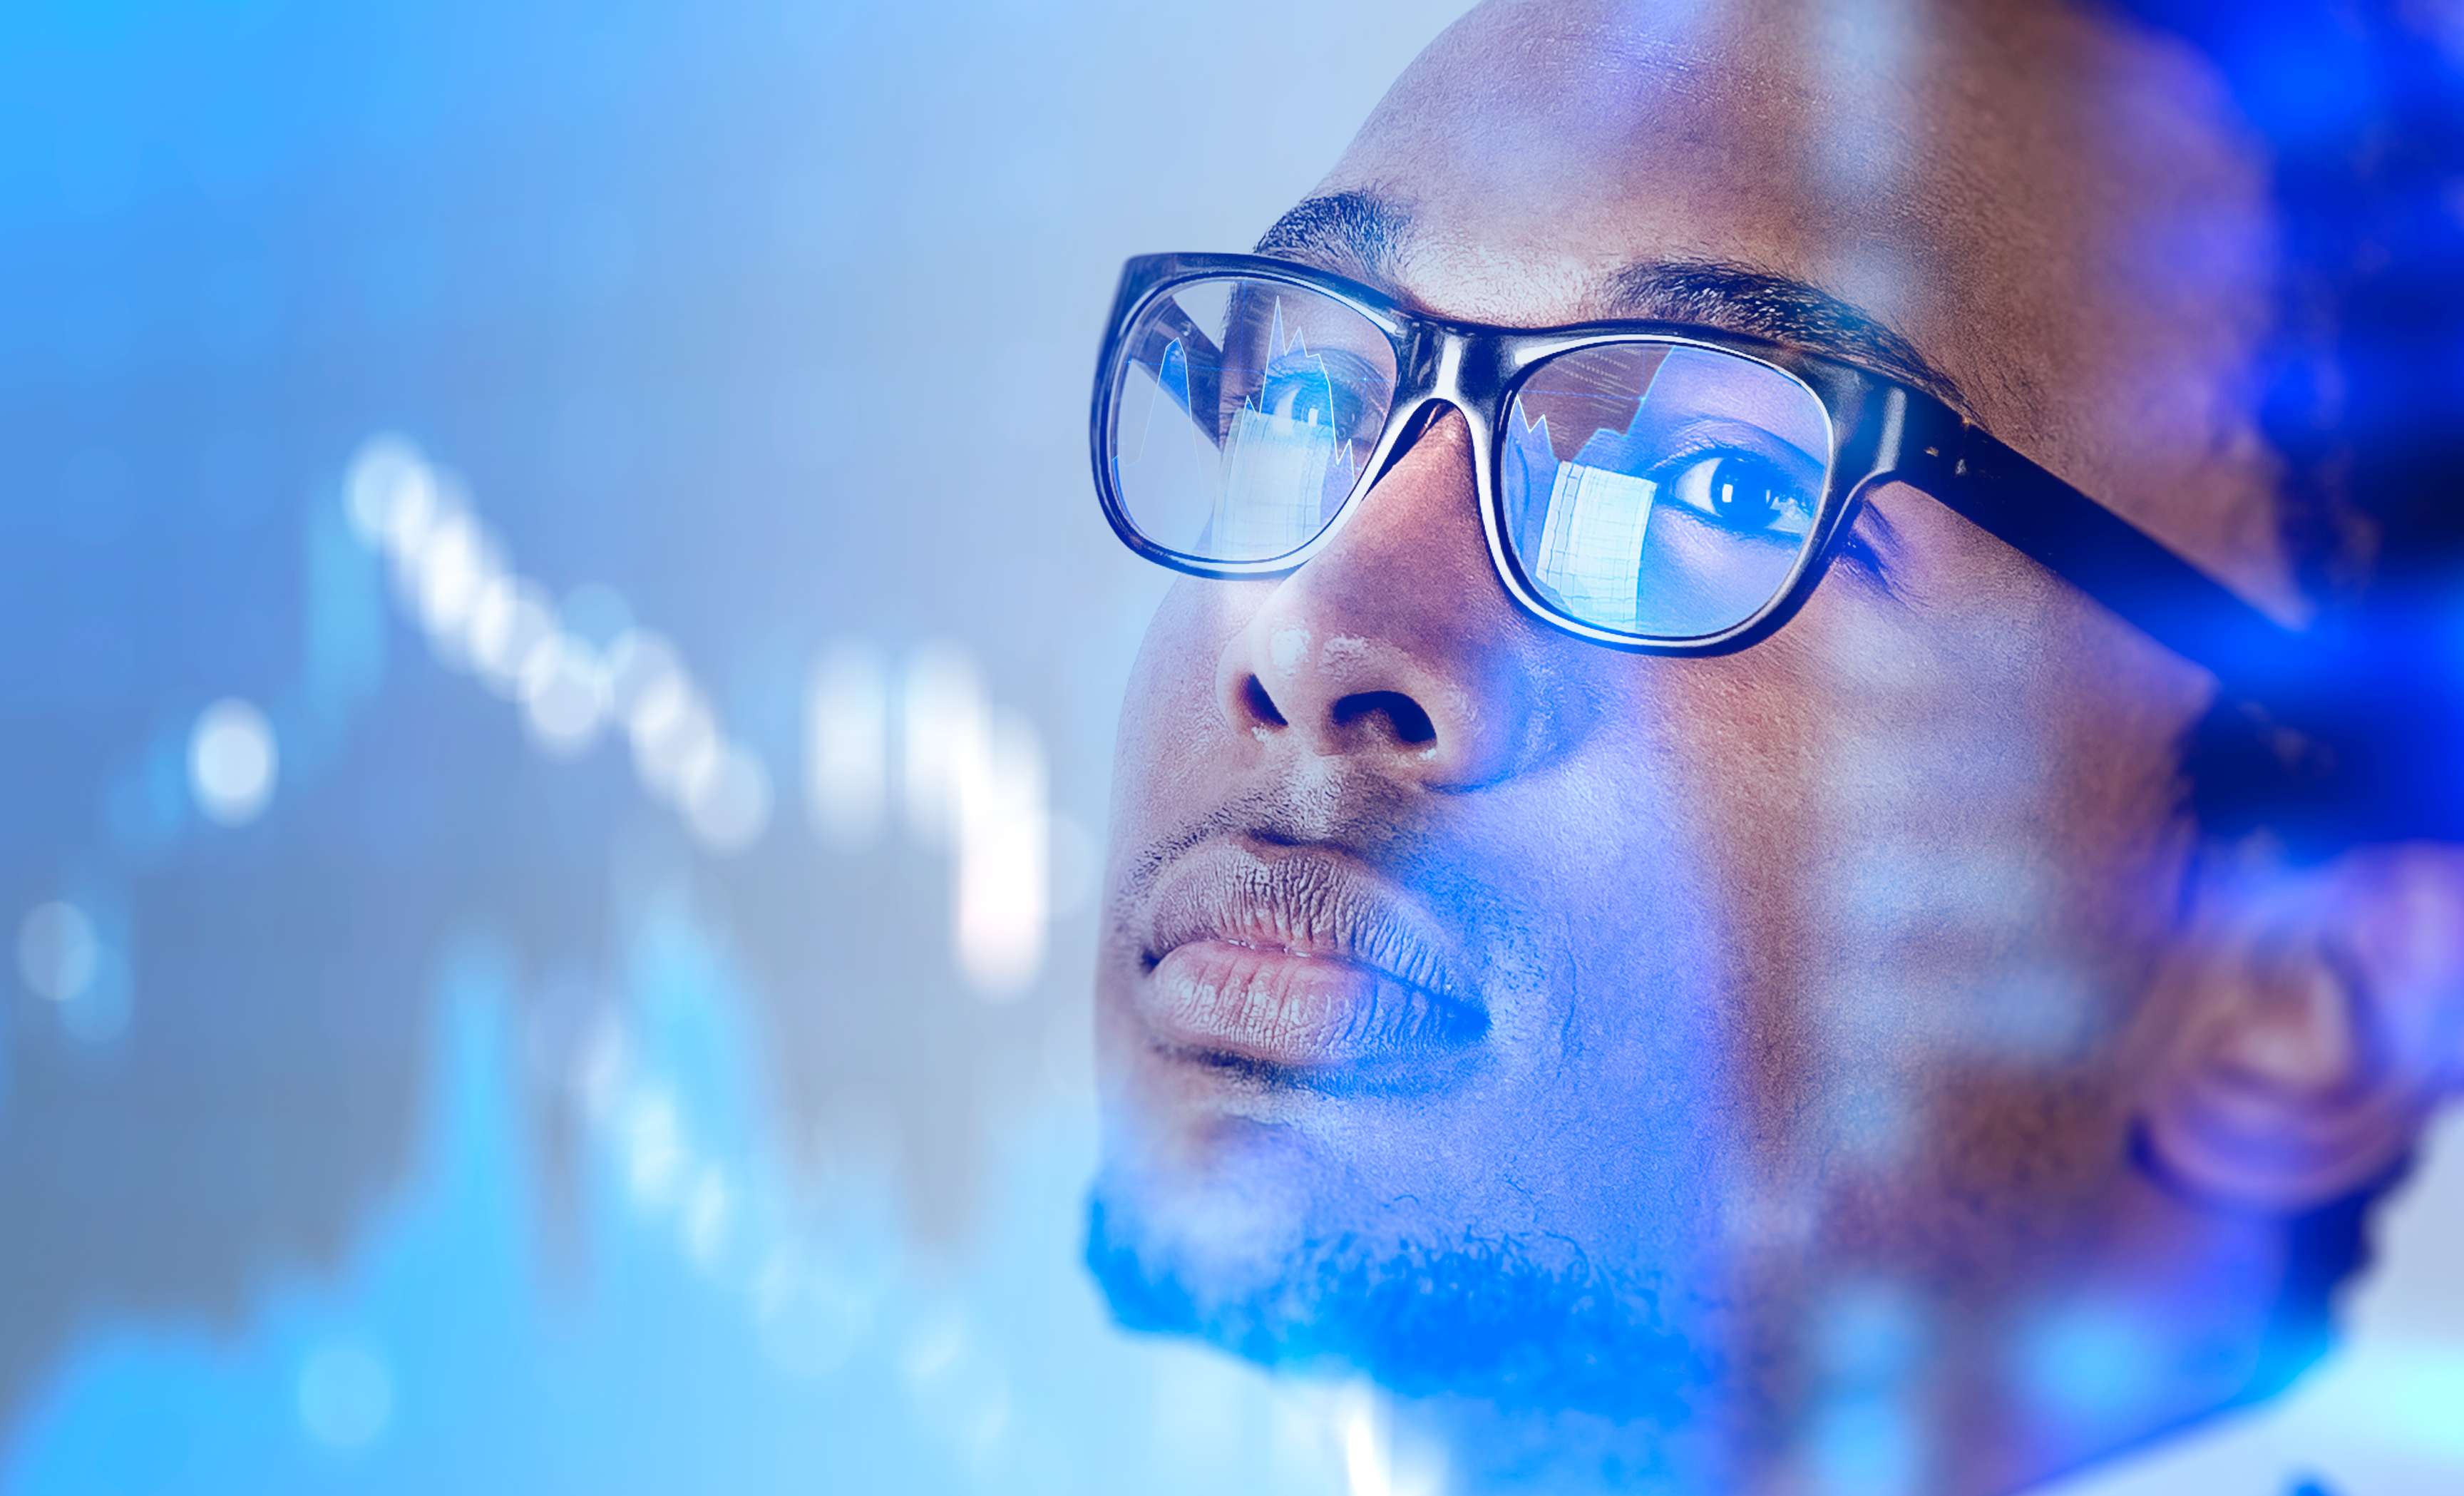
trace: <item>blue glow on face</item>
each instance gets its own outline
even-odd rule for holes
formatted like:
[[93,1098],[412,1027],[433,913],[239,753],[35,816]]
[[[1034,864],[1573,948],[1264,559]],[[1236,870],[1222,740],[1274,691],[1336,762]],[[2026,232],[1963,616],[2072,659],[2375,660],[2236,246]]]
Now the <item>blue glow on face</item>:
[[1925,1488],[1923,1450],[1914,1420],[1897,1404],[1885,1397],[1868,1397],[1827,1403],[1816,1414],[1809,1444],[1813,1488],[1829,1496],[1911,1496]]
[[2060,1307],[2046,1313],[2022,1332],[2014,1347],[2024,1387],[2033,1393],[2039,1411],[2058,1423],[2095,1422],[2140,1406],[2167,1372],[2158,1358],[2165,1346],[2145,1323],[2119,1305],[2090,1302]]
[[1827,1379],[1850,1387],[1884,1386],[1919,1367],[1931,1341],[1925,1307],[1919,1295],[1904,1286],[1877,1282],[1853,1287],[1830,1298],[1817,1313],[1813,1339],[1816,1365]]

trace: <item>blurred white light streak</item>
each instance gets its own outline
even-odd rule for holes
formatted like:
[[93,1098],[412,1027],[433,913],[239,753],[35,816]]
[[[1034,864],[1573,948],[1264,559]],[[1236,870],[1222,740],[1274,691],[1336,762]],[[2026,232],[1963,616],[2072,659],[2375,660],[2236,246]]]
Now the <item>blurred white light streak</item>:
[[458,478],[429,464],[410,442],[384,433],[363,443],[345,474],[342,499],[354,534],[391,561],[400,597],[422,626],[439,661],[453,669],[472,668],[491,692],[520,704],[530,741],[550,758],[570,759],[588,751],[613,723],[629,740],[637,774],[652,797],[675,807],[703,847],[723,855],[759,842],[769,826],[773,797],[770,771],[749,747],[731,739],[669,641],[633,624],[630,606],[617,590],[597,583],[575,587],[561,611],[539,583],[506,567],[499,543],[479,521]]
[[1048,917],[1049,834],[1043,749],[1030,724],[1007,713],[995,715],[979,758],[954,766],[957,805],[956,847],[954,935],[961,971],[987,997],[1005,1000],[1020,995],[1038,974],[1043,960]]
[[1389,1462],[1379,1441],[1372,1410],[1365,1404],[1353,1410],[1344,1421],[1342,1432],[1345,1469],[1350,1496],[1393,1496]]
[[1350,1496],[1436,1496],[1446,1485],[1441,1452],[1430,1448],[1399,1446],[1378,1393],[1365,1386],[1343,1390],[1333,1400],[1333,1414]]
[[879,834],[888,794],[890,719],[888,672],[877,649],[849,641],[832,648],[814,671],[807,700],[807,791],[813,823],[825,839],[845,849],[869,846]]
[[347,517],[356,535],[363,543],[375,548],[388,542],[405,487],[426,482],[424,464],[415,448],[398,436],[381,435],[364,442],[346,473],[344,493]]
[[705,846],[717,852],[734,852],[751,845],[767,828],[773,796],[768,774],[758,759],[739,749],[728,748],[704,761],[686,782],[684,806],[689,827]]
[[608,692],[604,665],[588,643],[561,633],[532,654],[520,686],[526,725],[535,744],[552,758],[573,758],[592,746],[606,719]]
[[[937,645],[916,651],[896,694],[901,796],[907,825],[919,844],[948,850],[953,860],[952,950],[962,975],[987,1000],[1004,1001],[1023,994],[1042,969],[1051,916],[1051,821],[1044,750],[1036,732],[1022,716],[991,707],[973,661],[951,646]],[[815,674],[807,720],[808,778],[816,826],[842,843],[857,841],[884,799],[891,693],[863,650],[845,646],[826,657]]]
[[557,622],[542,589],[526,580],[499,573],[490,578],[472,604],[466,630],[473,663],[482,683],[507,701],[519,699],[525,676],[535,657],[558,637]]
[[604,1014],[596,1021],[577,1058],[572,1081],[584,1116],[593,1122],[605,1124],[614,1114],[629,1067],[629,1045],[624,1026],[612,1014]]
[[201,809],[209,819],[227,826],[244,825],[261,814],[272,795],[277,772],[278,753],[270,723],[256,706],[238,698],[224,698],[209,705],[199,716],[190,733],[188,762],[191,790]]
[[379,533],[384,548],[398,558],[418,554],[442,503],[434,474],[424,463],[414,461],[408,469],[391,480],[385,492],[379,517]]
[[985,693],[971,659],[952,647],[941,644],[919,650],[909,666],[902,701],[903,771],[906,810],[911,827],[928,844],[938,844],[952,834],[959,797],[957,781],[985,756]]
[[624,630],[609,644],[605,651],[614,712],[629,724],[636,708],[653,688],[662,688],[685,680],[681,663],[671,643],[652,630],[635,627]]
[[627,1179],[636,1200],[646,1205],[658,1206],[668,1203],[681,1180],[685,1157],[676,1111],[672,1100],[663,1094],[653,1093],[635,1097],[627,1109],[625,1131]]
[[56,1003],[72,1003],[81,997],[94,979],[99,964],[99,945],[92,920],[77,906],[59,900],[37,905],[21,921],[17,945],[19,972],[28,988],[40,997]]
[[465,630],[478,593],[500,570],[493,556],[494,545],[470,514],[457,508],[439,516],[415,552],[415,595],[419,615],[442,659],[458,666],[469,659],[472,653]]
[[689,789],[714,769],[724,748],[713,715],[689,681],[678,675],[655,681],[640,697],[627,719],[638,774],[654,796],[680,805],[686,803]]

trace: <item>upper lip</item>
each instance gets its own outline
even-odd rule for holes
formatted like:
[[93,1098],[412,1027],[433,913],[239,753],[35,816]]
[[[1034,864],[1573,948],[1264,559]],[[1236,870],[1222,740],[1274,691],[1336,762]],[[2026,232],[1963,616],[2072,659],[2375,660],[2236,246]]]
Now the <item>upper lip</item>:
[[1143,955],[1148,968],[1185,943],[1212,939],[1301,955],[1343,959],[1374,970],[1441,1001],[1485,1010],[1444,938],[1420,911],[1348,855],[1324,847],[1301,847],[1267,855],[1239,841],[1224,840],[1197,848],[1163,879],[1155,898]]

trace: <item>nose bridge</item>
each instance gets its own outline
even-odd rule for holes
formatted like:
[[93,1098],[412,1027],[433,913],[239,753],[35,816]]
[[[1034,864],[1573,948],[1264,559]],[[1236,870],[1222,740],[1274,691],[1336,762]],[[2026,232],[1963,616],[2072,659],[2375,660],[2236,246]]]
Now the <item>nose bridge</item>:
[[1406,345],[1403,373],[1398,383],[1404,395],[1393,423],[1394,438],[1375,477],[1380,480],[1447,407],[1463,417],[1468,437],[1475,491],[1485,497],[1491,411],[1503,376],[1502,361],[1495,346],[1445,322],[1418,321]]
[[[1421,338],[1407,346],[1405,392],[1384,458],[1356,512],[1308,562],[1277,582],[1219,658],[1215,696],[1222,717],[1271,755],[1280,751],[1343,759],[1429,787],[1471,788],[1510,775],[1550,738],[1547,709],[1535,688],[1526,623],[1492,575],[1494,544],[1474,467],[1485,460],[1485,422],[1471,398],[1477,383],[1476,347],[1460,338]],[[1463,418],[1459,431],[1443,416],[1450,407]]]
[[1432,398],[1459,407],[1477,428],[1502,381],[1505,355],[1494,340],[1446,322],[1430,320],[1416,323],[1407,341],[1402,385],[1423,405]]

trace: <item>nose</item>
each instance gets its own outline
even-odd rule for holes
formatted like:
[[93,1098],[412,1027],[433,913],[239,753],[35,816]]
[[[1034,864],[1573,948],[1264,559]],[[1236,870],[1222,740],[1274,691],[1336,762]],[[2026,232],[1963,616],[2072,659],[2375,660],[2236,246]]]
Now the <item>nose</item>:
[[1227,724],[1258,740],[1264,751],[1341,757],[1429,788],[1464,789],[1496,783],[1550,750],[1559,718],[1536,688],[1542,652],[1553,643],[1510,601],[1495,574],[1479,514],[1470,431],[1460,414],[1449,407],[1425,427],[1320,552],[1272,588],[1221,651],[1216,685],[1218,707]]

